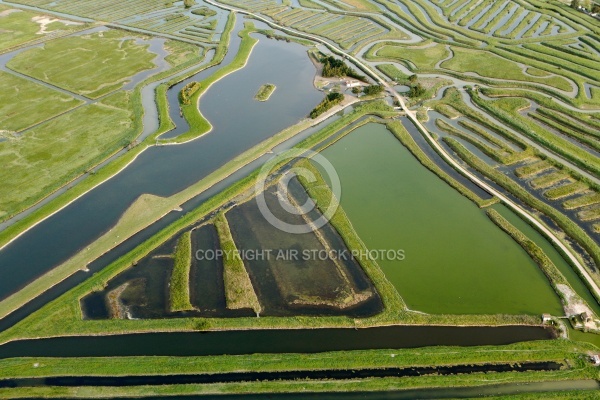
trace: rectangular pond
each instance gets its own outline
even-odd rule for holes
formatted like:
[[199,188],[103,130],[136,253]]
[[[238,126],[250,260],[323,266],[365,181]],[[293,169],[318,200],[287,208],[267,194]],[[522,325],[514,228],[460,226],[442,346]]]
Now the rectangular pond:
[[484,212],[423,166],[382,124],[370,123],[357,129],[321,152],[334,166],[340,179],[342,188],[341,203],[357,232],[368,248],[373,250],[404,249],[405,260],[379,259],[379,265],[411,309],[431,313],[454,314],[540,314],[545,312],[562,316],[562,305],[541,270],[519,245],[490,221]]

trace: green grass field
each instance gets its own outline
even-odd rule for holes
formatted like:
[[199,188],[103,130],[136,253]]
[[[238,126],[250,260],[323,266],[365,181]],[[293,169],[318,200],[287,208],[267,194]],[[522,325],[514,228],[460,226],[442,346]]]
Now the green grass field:
[[132,138],[132,114],[129,103],[129,94],[122,92],[110,96],[101,102],[81,107],[42,124],[17,137],[12,137],[0,144],[0,163],[3,167],[0,171],[0,215],[10,215],[34,203],[49,192],[61,186],[64,182],[77,176],[112,153],[127,145]]
[[103,32],[57,39],[49,42],[42,48],[34,48],[19,54],[9,61],[7,65],[11,69],[71,91],[92,98],[96,98],[120,88],[132,76],[141,71],[153,68],[155,55],[147,51],[147,45],[138,45],[130,38],[132,34],[117,30],[109,30]]
[[444,59],[450,55],[450,53],[443,45],[437,44],[426,47],[408,47],[393,45],[389,45],[377,48],[376,54],[377,58],[391,59],[396,60],[406,60],[415,65],[418,70],[429,70],[434,69],[437,62]]
[[51,22],[42,29],[42,25],[32,19],[43,16],[43,14],[36,12],[18,9],[4,5],[0,5],[0,25],[1,29],[0,40],[0,52],[30,42],[41,40],[50,35],[64,32],[75,31],[77,27],[82,25],[81,23],[69,25],[59,21]]
[[442,68],[447,68],[459,72],[472,72],[484,77],[541,83],[566,91],[571,90],[571,86],[564,78],[555,76],[546,78],[527,76],[516,63],[488,52],[484,51],[452,47],[454,55],[450,60],[444,61],[441,65]]
[[0,130],[17,132],[67,111],[83,103],[83,102],[72,97],[28,80],[11,74],[6,72],[0,71]]

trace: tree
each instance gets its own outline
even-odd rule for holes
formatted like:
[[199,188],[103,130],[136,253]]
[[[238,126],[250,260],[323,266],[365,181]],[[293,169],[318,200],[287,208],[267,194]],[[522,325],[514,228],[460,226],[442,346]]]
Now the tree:
[[600,5],[598,4],[594,4],[592,7],[592,8],[591,12],[594,13],[600,13]]
[[580,5],[580,0],[572,0],[570,6],[575,9],[577,9]]
[[381,93],[383,90],[383,86],[379,85],[370,85],[363,88],[363,93],[366,95],[375,95]]
[[410,79],[408,79],[410,83],[416,83],[418,78],[419,77],[415,74],[412,75],[408,78]]
[[195,0],[184,0],[184,6],[185,8],[189,8],[195,5]]
[[411,86],[411,87],[408,93],[408,97],[412,98],[416,98],[420,97],[425,94],[426,90],[420,83],[415,84],[417,85]]
[[351,91],[353,92],[351,93],[358,94],[361,92],[361,88],[359,87],[353,87]]

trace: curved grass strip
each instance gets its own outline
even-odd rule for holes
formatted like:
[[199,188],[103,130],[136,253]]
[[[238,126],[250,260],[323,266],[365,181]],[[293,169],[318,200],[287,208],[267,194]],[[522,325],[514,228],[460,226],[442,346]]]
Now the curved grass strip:
[[191,239],[191,231],[186,231],[178,240],[175,251],[173,255],[174,259],[174,263],[170,281],[170,307],[171,311],[182,311],[193,310],[194,308],[190,301],[190,272],[192,256]]
[[258,315],[261,311],[261,307],[249,276],[243,261],[239,255],[237,248],[231,233],[229,225],[224,213],[220,213],[213,221],[218,233],[221,249],[224,253],[223,258],[223,271],[226,301],[228,309],[240,309],[249,308],[254,310]]

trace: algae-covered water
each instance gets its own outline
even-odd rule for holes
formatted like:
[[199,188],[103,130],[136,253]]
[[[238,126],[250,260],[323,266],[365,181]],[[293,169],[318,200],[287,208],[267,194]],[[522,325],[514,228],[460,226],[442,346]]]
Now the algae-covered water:
[[378,261],[386,276],[397,289],[410,308],[429,313],[468,314],[539,314],[544,312],[561,315],[562,309],[559,301],[542,272],[521,247],[490,221],[483,211],[423,166],[383,125],[372,123],[359,128],[321,152],[334,166],[340,178],[342,187],[341,203],[357,232],[368,248],[377,250],[404,249],[405,260],[382,259]]

